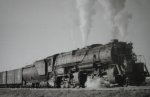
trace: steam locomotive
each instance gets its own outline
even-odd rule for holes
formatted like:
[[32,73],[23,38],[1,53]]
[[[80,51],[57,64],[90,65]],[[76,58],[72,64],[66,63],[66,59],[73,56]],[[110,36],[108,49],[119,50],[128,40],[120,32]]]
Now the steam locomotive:
[[104,85],[106,81],[108,85],[114,85],[122,86],[129,85],[143,85],[145,82],[146,77],[149,76],[149,73],[146,66],[144,62],[138,61],[137,55],[132,51],[133,48],[132,43],[128,43],[119,41],[115,38],[114,40],[105,45],[99,44],[95,44],[85,47],[81,49],[77,49],[69,52],[65,52],[53,55],[48,57],[41,60],[35,61],[32,65],[28,65],[22,68],[8,71],[0,72],[0,87],[43,87],[64,88],[85,87],[85,83],[88,77],[89,78],[94,79],[95,77],[102,78],[104,81]]

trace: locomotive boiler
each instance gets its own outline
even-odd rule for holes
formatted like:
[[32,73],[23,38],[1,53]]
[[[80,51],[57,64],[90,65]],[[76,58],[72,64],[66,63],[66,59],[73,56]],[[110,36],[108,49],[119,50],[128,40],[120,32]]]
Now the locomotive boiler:
[[[145,78],[150,75],[149,74],[145,64],[142,62],[138,61],[137,56],[132,50],[133,48],[132,43],[122,42],[115,39],[114,40],[105,45],[99,44],[95,44],[79,49],[74,50],[69,52],[65,52],[56,54],[35,62],[31,65],[26,66],[20,69],[21,70],[8,78],[9,71],[1,72],[0,75],[0,86],[6,87],[10,86],[14,86],[18,85],[24,87],[47,87],[64,88],[85,87],[85,84],[88,78],[94,79],[95,78],[100,78],[104,80],[104,87],[107,82],[107,86],[112,86],[116,85],[120,86],[129,85],[143,85],[145,82]],[[4,80],[11,80],[12,76],[16,76],[14,78],[15,79],[19,81],[15,83],[6,83],[8,82]]]

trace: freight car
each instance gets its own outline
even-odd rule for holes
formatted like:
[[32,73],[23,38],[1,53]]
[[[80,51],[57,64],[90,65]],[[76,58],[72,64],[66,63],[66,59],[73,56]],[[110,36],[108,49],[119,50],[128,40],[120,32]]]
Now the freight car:
[[87,78],[95,79],[93,78],[97,77],[95,78],[100,78],[104,80],[104,85],[109,83],[109,86],[116,85],[122,86],[127,85],[141,85],[145,82],[145,78],[150,75],[146,67],[146,63],[138,61],[137,57],[133,51],[132,50],[133,48],[132,43],[128,43],[119,41],[115,39],[113,41],[109,43],[104,45],[100,44],[96,44],[79,49],[68,52],[65,52],[53,55],[43,59],[35,62],[31,65],[26,66],[21,69],[14,70],[2,72],[0,74],[0,86],[3,87],[14,87],[18,86],[25,87],[41,87],[70,88],[77,87],[77,86],[81,87],[85,87],[85,83],[87,80]]
[[13,70],[7,71],[5,71],[0,73],[0,87],[7,87],[5,86],[10,87],[21,87],[22,85],[22,68]]

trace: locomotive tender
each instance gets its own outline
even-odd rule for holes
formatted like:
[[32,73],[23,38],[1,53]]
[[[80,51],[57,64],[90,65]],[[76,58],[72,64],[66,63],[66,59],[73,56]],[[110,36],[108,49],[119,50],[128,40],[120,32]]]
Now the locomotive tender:
[[81,87],[85,87],[85,81],[86,83],[88,77],[92,78],[96,77],[101,78],[110,85],[116,85],[116,84],[120,86],[128,85],[142,85],[145,81],[146,77],[150,75],[147,69],[145,64],[142,62],[138,62],[137,57],[132,50],[133,48],[132,43],[128,43],[119,41],[115,38],[113,41],[109,43],[104,45],[100,44],[95,44],[84,48],[62,53],[56,54],[35,62],[31,65],[26,66],[22,68],[9,71],[0,72],[0,87],[47,87],[62,88],[60,87],[67,88],[71,88],[79,86]]

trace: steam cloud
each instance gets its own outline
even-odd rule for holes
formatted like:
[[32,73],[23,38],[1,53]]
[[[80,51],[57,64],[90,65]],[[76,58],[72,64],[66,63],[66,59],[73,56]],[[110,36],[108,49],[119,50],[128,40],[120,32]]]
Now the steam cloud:
[[126,11],[125,10],[125,6],[126,0],[99,0],[99,1],[105,9],[105,18],[109,23],[111,27],[112,34],[112,38],[120,39],[125,38],[125,37],[127,34],[128,25],[130,20],[131,18],[132,20],[132,15],[130,14]]
[[106,81],[102,78],[97,77],[93,78],[88,77],[86,83],[85,84],[86,88],[95,89],[106,87],[109,87],[110,85],[111,84],[107,81]]
[[82,40],[85,46],[86,43],[91,30],[92,24],[92,17],[95,13],[95,7],[94,9],[95,2],[98,0],[76,0],[77,2],[77,7],[79,11],[80,21],[80,30],[82,34]]
[[101,87],[101,79],[100,78],[92,79],[88,77],[86,83],[85,84],[86,88],[89,88],[96,89]]

